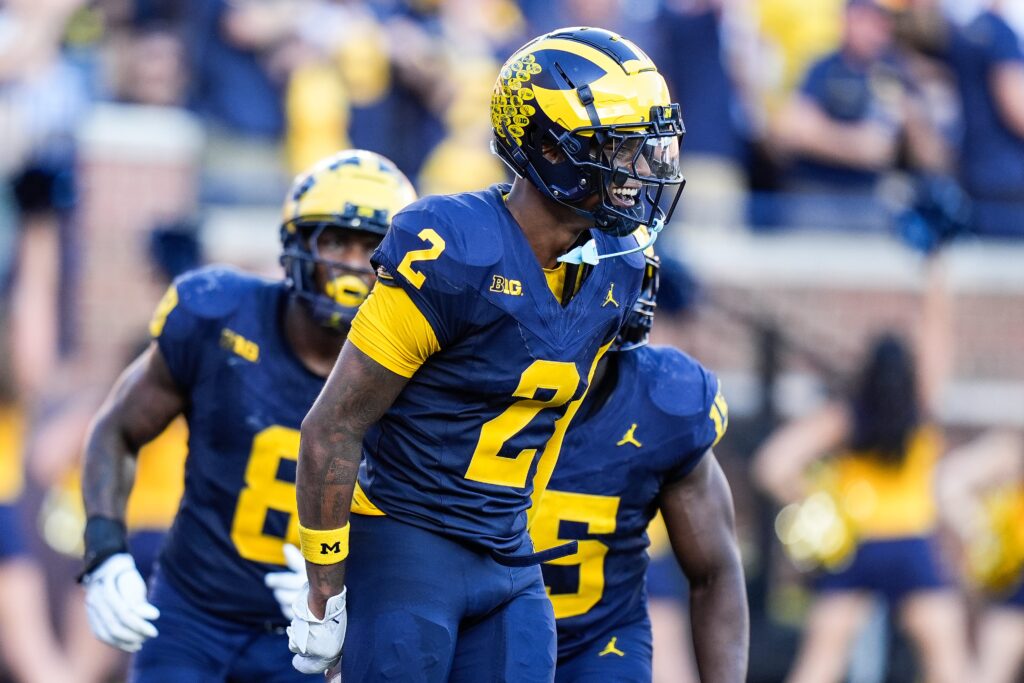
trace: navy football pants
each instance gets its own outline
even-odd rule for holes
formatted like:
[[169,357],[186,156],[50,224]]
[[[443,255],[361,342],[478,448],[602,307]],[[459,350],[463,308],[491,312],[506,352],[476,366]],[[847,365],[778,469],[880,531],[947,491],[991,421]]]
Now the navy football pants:
[[630,624],[615,626],[592,639],[589,645],[576,652],[571,656],[560,657],[557,666],[556,683],[603,683],[613,681],[617,683],[650,683],[652,679],[652,636],[650,620],[646,617]]
[[418,683],[462,682],[481,683],[512,681],[523,683],[552,681],[555,661],[555,636],[553,612],[543,585],[539,566],[512,568],[499,564],[486,552],[387,517],[351,515],[351,553],[347,562],[348,628],[342,661],[344,682],[370,683],[380,681]]
[[147,641],[132,660],[129,681],[136,683],[313,683],[324,681],[322,676],[306,676],[296,671],[291,664],[292,654],[288,649],[288,637],[282,632],[273,632],[223,619],[199,610],[164,580],[157,569],[150,590],[150,600],[162,613],[155,623],[160,635]]

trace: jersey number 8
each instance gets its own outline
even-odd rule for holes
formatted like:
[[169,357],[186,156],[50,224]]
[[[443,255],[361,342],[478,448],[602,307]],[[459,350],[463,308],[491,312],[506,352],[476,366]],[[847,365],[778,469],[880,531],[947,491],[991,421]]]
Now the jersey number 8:
[[[285,565],[283,550],[284,543],[299,544],[295,487],[294,483],[278,479],[277,474],[282,460],[298,461],[300,431],[276,425],[261,430],[253,439],[252,449],[245,474],[245,487],[239,494],[230,536],[241,557],[249,561]],[[285,514],[288,518],[286,534],[284,538],[263,533],[267,515],[272,510]]]

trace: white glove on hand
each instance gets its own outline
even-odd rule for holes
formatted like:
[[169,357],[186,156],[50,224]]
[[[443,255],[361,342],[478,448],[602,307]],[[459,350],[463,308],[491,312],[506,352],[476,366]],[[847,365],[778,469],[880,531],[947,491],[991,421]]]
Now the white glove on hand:
[[88,620],[93,633],[102,641],[127,652],[137,652],[145,640],[158,635],[156,627],[150,622],[160,617],[159,610],[147,601],[145,582],[136,567],[134,560],[128,553],[116,553],[82,579],[86,589],[86,603]]
[[293,617],[287,631],[289,638],[289,650],[295,654],[292,661],[294,668],[305,674],[317,674],[325,672],[340,661],[347,625],[346,600],[346,589],[327,601],[325,615],[322,620],[315,617],[308,608],[308,584],[304,584],[292,605]]
[[285,618],[290,620],[294,618],[292,606],[305,585],[307,581],[305,562],[300,550],[294,545],[286,544],[283,549],[288,570],[265,574],[265,585],[273,591],[274,598],[276,599]]

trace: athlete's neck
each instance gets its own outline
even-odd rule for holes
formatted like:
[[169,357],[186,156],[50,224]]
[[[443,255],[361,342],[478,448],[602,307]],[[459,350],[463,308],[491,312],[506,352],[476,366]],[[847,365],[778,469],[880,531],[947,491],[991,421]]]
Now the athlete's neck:
[[567,252],[582,232],[591,227],[591,222],[568,208],[557,203],[546,197],[529,182],[521,178],[516,178],[506,201],[506,206],[524,234],[541,266],[545,268],[553,268],[558,265],[557,257]]
[[283,325],[286,341],[302,364],[313,373],[326,378],[331,372],[347,334],[347,327],[341,332],[327,329],[314,320],[302,303],[294,297],[289,297],[285,306]]
[[619,354],[615,352],[609,352],[604,355],[598,363],[579,414],[575,420],[582,422],[602,409],[615,389],[618,382],[618,364]]

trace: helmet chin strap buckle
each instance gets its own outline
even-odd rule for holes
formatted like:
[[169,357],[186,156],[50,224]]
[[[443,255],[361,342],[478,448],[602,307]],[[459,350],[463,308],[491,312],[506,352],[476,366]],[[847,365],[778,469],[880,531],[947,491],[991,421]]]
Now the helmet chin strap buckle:
[[581,246],[576,247],[565,254],[557,258],[557,261],[577,265],[585,264],[596,265],[602,260],[625,255],[646,250],[656,242],[659,235],[664,228],[664,221],[660,218],[656,218],[648,229],[648,239],[642,244],[630,249],[609,254],[598,254],[595,240],[591,239]]

